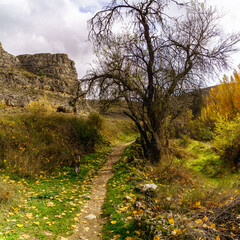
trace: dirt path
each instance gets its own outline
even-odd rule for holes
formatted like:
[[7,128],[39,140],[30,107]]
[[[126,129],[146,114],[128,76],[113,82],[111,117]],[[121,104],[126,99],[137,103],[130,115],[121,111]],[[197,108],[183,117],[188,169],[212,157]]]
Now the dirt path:
[[[92,191],[90,200],[86,202],[86,204],[83,208],[81,212],[80,219],[80,223],[77,230],[75,234],[66,239],[73,240],[97,240],[102,238],[99,235],[101,232],[103,220],[101,218],[102,205],[103,205],[107,190],[106,185],[109,179],[113,177],[112,168],[113,164],[118,161],[122,154],[125,148],[128,144],[120,145],[115,147],[109,157],[107,162],[104,167],[100,170],[98,175],[93,179]],[[91,214],[97,217],[91,220],[86,219],[86,215],[87,216]]]

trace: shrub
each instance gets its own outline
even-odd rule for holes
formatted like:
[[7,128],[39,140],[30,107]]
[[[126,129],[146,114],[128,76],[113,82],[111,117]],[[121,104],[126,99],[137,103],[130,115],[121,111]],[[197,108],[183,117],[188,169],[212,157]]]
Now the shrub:
[[87,123],[91,126],[95,127],[100,130],[102,128],[104,120],[102,116],[97,112],[91,112],[88,116]]
[[217,150],[225,161],[227,163],[231,165],[232,166],[236,167],[239,165],[240,161],[240,116],[237,116],[236,118],[232,120],[228,120],[227,118],[221,117],[218,118],[216,124],[215,135],[214,144]]
[[71,139],[72,143],[77,145],[77,148],[79,148],[86,152],[90,151],[94,151],[95,145],[100,141],[101,137],[101,136],[98,130],[94,127],[90,125],[88,121],[86,123],[81,120],[77,118],[72,118],[71,120],[70,118],[71,126]]
[[44,97],[40,97],[39,100],[35,101],[30,101],[29,105],[27,107],[30,111],[30,112],[34,114],[47,113],[54,112],[55,110],[51,102],[50,103],[45,95]]
[[101,136],[96,128],[89,126],[85,120],[70,116],[66,116],[61,114],[41,115],[33,113],[35,114],[19,114],[2,116],[0,120],[0,167],[12,172],[16,173],[20,176],[35,176],[41,174],[41,171],[48,172],[53,171],[60,166],[68,166],[72,164],[74,154],[77,150],[83,155],[94,151],[96,144],[101,141]]
[[198,119],[192,120],[189,123],[190,136],[194,139],[196,140],[209,141],[213,139],[214,135],[211,129],[211,127],[207,126],[208,125],[204,123],[201,118],[196,118]]

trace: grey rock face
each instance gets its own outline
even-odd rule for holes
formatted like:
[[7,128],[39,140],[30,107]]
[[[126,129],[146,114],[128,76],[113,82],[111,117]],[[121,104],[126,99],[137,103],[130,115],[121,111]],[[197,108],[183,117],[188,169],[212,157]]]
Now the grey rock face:
[[35,74],[49,77],[64,80],[64,79],[68,79],[68,81],[75,81],[77,78],[77,74],[75,66],[75,63],[71,60],[69,59],[67,54],[59,54],[41,53],[43,54],[25,55],[20,55],[16,57],[19,61],[21,66],[25,68],[30,72],[34,73]]
[[8,106],[23,107],[27,105],[31,100],[35,101],[41,96],[46,95],[56,107],[60,106],[70,110],[71,108],[68,103],[71,99],[75,96],[78,82],[77,74],[74,62],[68,58],[67,54],[53,54],[47,53],[41,54],[13,56],[4,50],[1,43],[0,44],[0,101],[4,100]]
[[1,41],[0,43],[0,68],[3,68],[15,66],[19,66],[19,64],[20,64],[18,59],[14,56],[5,51],[2,46]]

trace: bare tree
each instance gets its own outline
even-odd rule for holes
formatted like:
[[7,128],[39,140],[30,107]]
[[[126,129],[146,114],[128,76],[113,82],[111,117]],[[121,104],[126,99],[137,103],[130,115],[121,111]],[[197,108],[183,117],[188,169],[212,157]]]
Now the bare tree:
[[[228,67],[228,61],[231,54],[237,51],[236,46],[240,39],[239,34],[224,35],[218,24],[219,17],[215,9],[206,7],[194,1],[190,4],[182,3],[176,0],[143,0],[139,1],[121,0],[114,0],[90,20],[90,38],[94,44],[98,59],[96,67],[89,71],[83,80],[88,86],[88,92],[96,92],[99,98],[110,104],[118,101],[125,100],[128,109],[125,113],[134,121],[141,135],[141,139],[145,154],[154,162],[160,161],[168,142],[164,130],[168,123],[177,117],[187,103],[180,99],[183,94],[202,85],[204,81],[203,75]],[[174,6],[178,8],[179,16],[170,16],[169,9]]]

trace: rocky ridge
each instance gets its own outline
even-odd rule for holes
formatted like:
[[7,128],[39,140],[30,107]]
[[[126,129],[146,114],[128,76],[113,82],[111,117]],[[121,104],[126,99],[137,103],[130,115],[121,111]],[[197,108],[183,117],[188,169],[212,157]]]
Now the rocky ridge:
[[5,101],[6,105],[16,107],[24,107],[32,100],[34,101],[40,98],[40,96],[46,96],[56,107],[61,106],[70,111],[69,101],[75,96],[78,82],[77,74],[74,62],[68,58],[67,54],[57,54],[43,53],[31,55],[27,54],[25,55],[13,56],[3,49],[1,42],[0,45],[0,102]]

